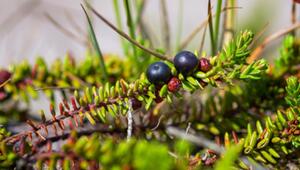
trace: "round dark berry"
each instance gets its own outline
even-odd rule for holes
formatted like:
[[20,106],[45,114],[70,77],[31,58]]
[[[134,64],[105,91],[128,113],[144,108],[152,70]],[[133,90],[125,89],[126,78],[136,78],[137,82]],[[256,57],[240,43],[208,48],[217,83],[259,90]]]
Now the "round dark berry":
[[201,58],[199,61],[199,70],[203,72],[209,72],[207,71],[211,70],[212,66],[210,63],[209,59],[205,58]]
[[182,51],[177,54],[174,59],[174,65],[177,70],[181,73],[185,75],[192,73],[198,65],[199,62],[196,56],[192,53],[188,51]]
[[158,85],[160,84],[167,83],[170,79],[172,75],[171,72],[170,68],[165,63],[161,62],[155,62],[148,67],[146,75],[149,81],[154,84]]
[[0,85],[7,81],[11,76],[11,73],[6,70],[0,70]]
[[170,92],[174,92],[178,91],[181,85],[181,81],[176,77],[174,77],[169,81],[168,85],[168,89]]

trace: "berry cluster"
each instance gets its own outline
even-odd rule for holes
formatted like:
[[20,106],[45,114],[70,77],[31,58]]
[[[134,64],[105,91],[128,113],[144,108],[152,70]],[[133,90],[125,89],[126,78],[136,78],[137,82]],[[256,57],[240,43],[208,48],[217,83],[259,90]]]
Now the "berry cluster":
[[[181,85],[181,81],[176,76],[172,75],[171,69],[170,69],[168,65],[163,62],[159,61],[152,64],[148,67],[146,75],[148,80],[152,83],[156,85],[157,87],[161,87],[164,84],[168,84],[168,90],[171,92],[175,92],[179,89]],[[199,71],[205,72],[209,71],[212,67],[209,60],[205,58],[198,59],[192,52],[186,51],[181,51],[175,56],[173,61],[175,66],[176,70],[184,76],[188,76],[195,72],[197,70],[201,70]]]

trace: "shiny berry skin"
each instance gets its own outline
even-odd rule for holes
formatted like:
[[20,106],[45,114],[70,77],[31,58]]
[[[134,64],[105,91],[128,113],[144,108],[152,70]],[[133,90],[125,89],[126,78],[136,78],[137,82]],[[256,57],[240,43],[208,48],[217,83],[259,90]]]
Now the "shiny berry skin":
[[148,80],[152,83],[156,85],[158,85],[166,83],[171,79],[172,74],[170,68],[165,63],[161,62],[156,62],[152,64],[148,67],[146,74]]
[[181,81],[176,77],[174,77],[169,81],[168,85],[168,89],[170,92],[174,92],[178,91],[181,85]]
[[205,58],[201,58],[199,61],[199,70],[203,72],[209,72],[207,71],[211,70],[212,66],[210,63],[209,59]]
[[192,53],[188,51],[181,51],[175,56],[174,61],[174,65],[177,70],[178,71],[184,75],[187,75],[193,72],[198,65],[199,62],[196,56]]
[[7,81],[11,76],[11,73],[6,70],[0,70],[0,85]]

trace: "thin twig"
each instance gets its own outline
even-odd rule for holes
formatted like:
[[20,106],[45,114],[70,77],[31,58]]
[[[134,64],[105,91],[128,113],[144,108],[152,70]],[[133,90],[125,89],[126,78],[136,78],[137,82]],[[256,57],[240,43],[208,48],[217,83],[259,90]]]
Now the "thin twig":
[[164,115],[161,115],[159,118],[158,122],[155,127],[154,126],[151,130],[153,131],[156,130],[159,126],[161,122],[161,121],[164,117]]
[[269,23],[266,23],[258,33],[257,32],[253,39],[250,45],[249,44],[249,48],[253,48],[252,47],[258,40],[258,38],[259,40],[266,31],[269,25]]
[[11,82],[11,78],[8,79],[1,84],[0,83],[0,88],[4,87],[10,80]]
[[257,59],[268,44],[284,35],[285,35],[290,32],[296,29],[300,28],[300,23],[296,23],[287,28],[281,30],[271,35],[264,39],[264,40],[261,45],[258,46],[251,54],[247,60],[248,63],[251,63]]
[[166,4],[166,1],[164,0],[160,0],[161,13],[162,17],[162,23],[163,37],[162,35],[164,44],[166,50],[169,55],[170,53],[170,31],[168,15]]
[[136,41],[131,38],[124,32],[120,30],[105,18],[99,13],[88,3],[87,4],[87,8],[91,9],[92,12],[101,20],[106,24],[112,29],[120,35],[126,39],[130,42],[138,47],[143,50],[153,55],[154,56],[163,60],[167,60],[171,62],[173,61],[167,57],[169,56],[166,56],[154,51],[154,50],[147,48],[143,46]]
[[50,86],[46,87],[36,88],[33,90],[37,91],[48,90],[50,89],[53,90],[80,90],[78,88],[70,87],[63,87],[53,86]]
[[133,112],[131,100],[130,102],[130,99],[128,103],[129,107],[127,117],[128,124],[127,133],[127,141],[129,141],[132,135],[133,125],[133,116],[132,112]]
[[74,40],[81,43],[81,44],[86,45],[87,45],[87,42],[83,39],[77,36],[69,30],[67,29],[59,23],[47,13],[45,12],[44,14],[45,16],[50,22],[51,23],[57,28],[64,34]]
[[191,122],[188,122],[188,123],[185,133],[189,133],[189,130],[191,126]]

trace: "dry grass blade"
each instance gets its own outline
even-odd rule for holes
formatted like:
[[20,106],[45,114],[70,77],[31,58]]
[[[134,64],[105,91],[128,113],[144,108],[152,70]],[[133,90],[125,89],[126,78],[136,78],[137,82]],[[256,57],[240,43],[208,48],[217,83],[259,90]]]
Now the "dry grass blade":
[[44,13],[45,16],[50,22],[51,23],[62,32],[62,33],[76,41],[81,43],[81,44],[85,46],[86,44],[87,46],[87,42],[83,39],[77,36],[69,30],[67,29],[63,26],[47,13]]
[[[297,19],[296,4],[297,3],[293,0],[291,11],[291,23],[294,24],[296,23]],[[292,34],[295,35],[295,31],[293,31]]]
[[[69,12],[65,11],[64,13],[69,22],[74,28],[78,33],[80,33],[84,34],[85,32],[86,31],[82,28],[81,27],[75,20],[74,18]],[[87,37],[87,35],[84,35],[84,37]]]
[[252,42],[249,47],[250,48],[259,40],[266,31],[269,25],[269,23],[266,23],[258,33],[256,33],[256,35],[254,37]]
[[202,38],[200,44],[199,53],[201,56],[204,46],[204,45],[206,34],[207,27],[205,27],[203,31]]
[[85,15],[88,22],[89,38],[91,42],[92,46],[93,45],[95,52],[97,56],[100,60],[100,66],[103,74],[103,78],[106,80],[108,80],[108,74],[105,63],[102,52],[101,52],[99,44],[96,36],[94,30],[91,19],[90,19],[89,15],[83,6],[82,4],[81,6],[83,10]]
[[160,3],[162,19],[162,24],[163,38],[163,42],[165,43],[164,45],[166,50],[169,55],[170,51],[170,29],[168,15],[167,9],[166,2],[165,0],[160,0],[161,3]]
[[0,88],[4,87],[10,80],[11,82],[11,78],[8,79],[4,82],[1,84],[0,83]]
[[[200,25],[195,28],[188,36],[184,39],[179,47],[179,51],[180,50],[184,49],[195,36],[204,28],[208,25],[209,17],[208,15],[204,21],[200,23]],[[230,7],[228,8],[223,8],[221,12],[223,12],[227,10],[241,9],[241,7]],[[214,14],[212,17],[213,17],[216,15]]]
[[215,38],[214,31],[212,16],[213,18],[212,13],[212,11],[211,0],[209,0],[208,3],[208,23],[210,36],[211,48],[211,55],[213,55],[216,53]]
[[2,32],[6,35],[7,35],[9,31],[10,31],[16,26],[30,14],[41,4],[41,1],[37,0],[32,0],[26,2],[19,7],[10,15],[0,24],[0,33]]
[[[233,10],[229,10],[231,11],[226,11],[224,15],[223,26],[223,32],[221,40],[221,43],[224,45],[230,42],[232,39],[234,35],[235,16],[235,11]],[[226,0],[226,7],[237,6],[236,3],[238,2],[235,0]]]
[[292,24],[295,24],[297,19],[296,10],[296,3],[297,2],[293,1],[291,12],[292,13],[291,16],[291,20]]
[[167,60],[171,62],[173,61],[168,58],[168,57],[157,52],[151,49],[149,49],[143,46],[136,41],[131,38],[124,32],[120,30],[105,18],[99,13],[88,3],[86,3],[87,7],[88,8],[100,19],[111,28],[120,35],[126,39],[130,42],[138,47],[143,50],[149,53],[154,56],[163,60]]
[[141,3],[141,4],[138,9],[137,12],[137,18],[135,24],[137,27],[140,27],[141,22],[144,12],[147,2],[147,0],[143,0]]
[[300,28],[300,23],[296,23],[289,27],[279,31],[271,35],[264,39],[264,41],[252,52],[250,56],[247,60],[248,63],[251,63],[257,59],[268,44],[277,39],[283,36],[296,29]]

